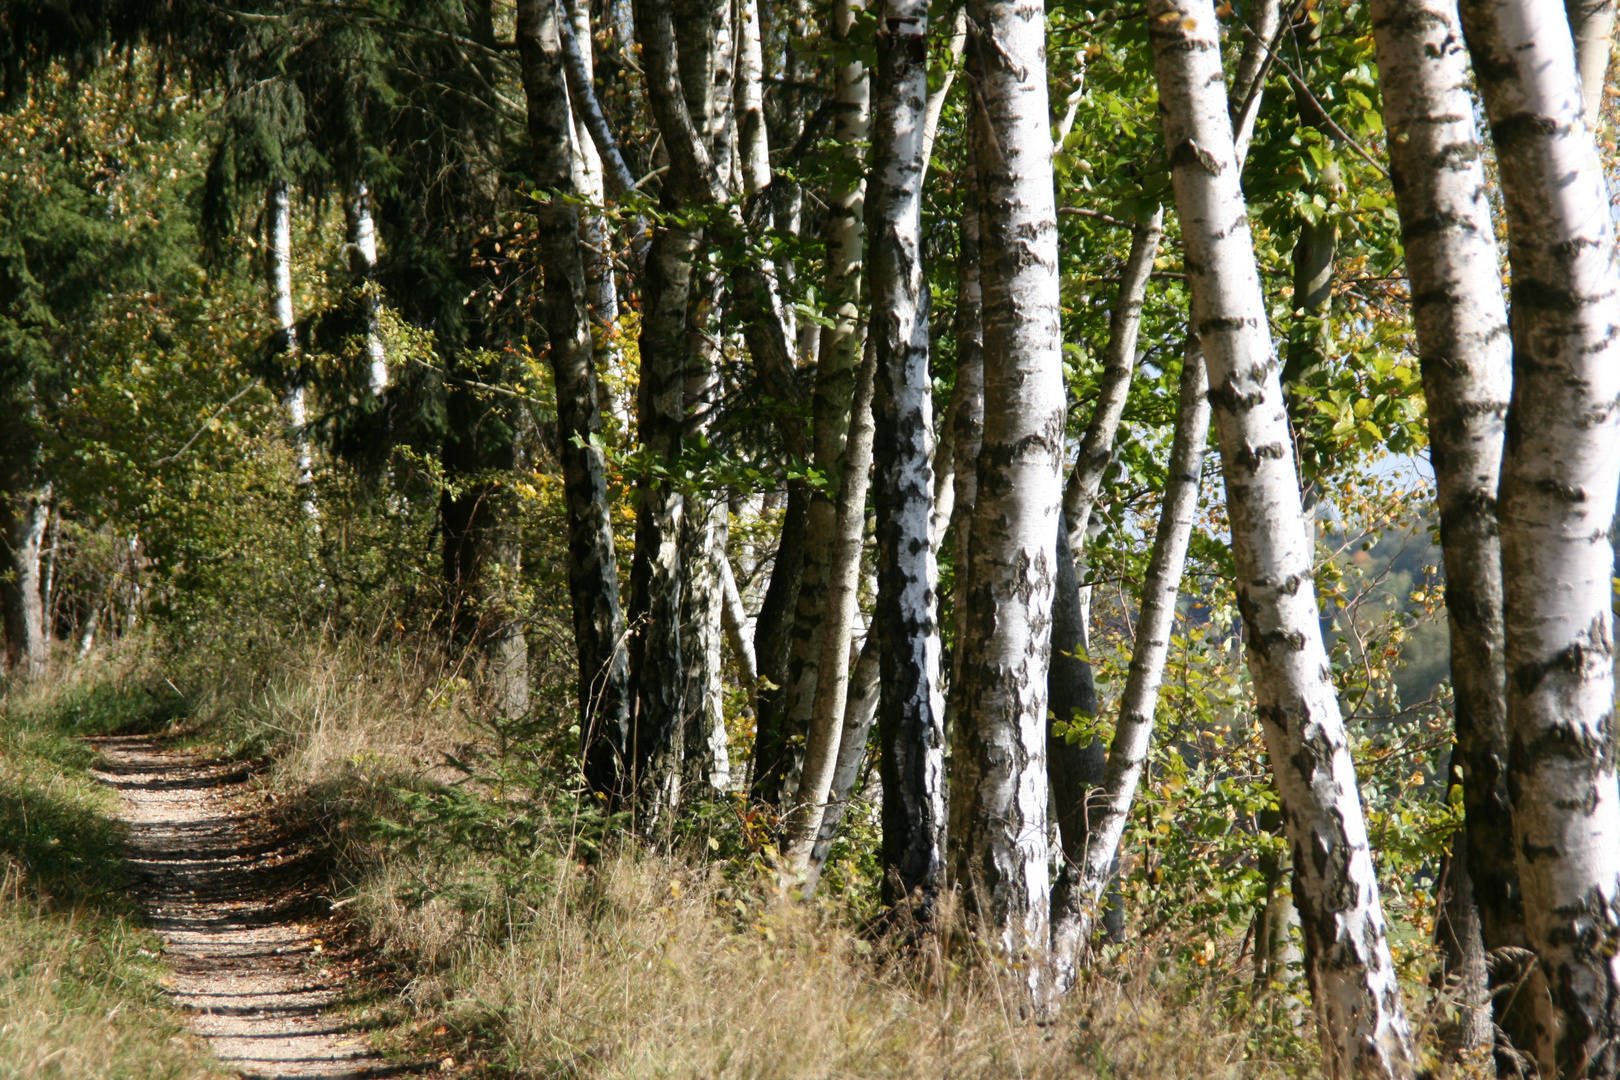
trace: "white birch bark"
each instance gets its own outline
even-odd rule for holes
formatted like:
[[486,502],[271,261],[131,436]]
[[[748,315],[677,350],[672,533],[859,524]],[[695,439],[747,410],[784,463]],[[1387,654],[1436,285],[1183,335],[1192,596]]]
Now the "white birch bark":
[[5,599],[6,661],[13,670],[21,669],[29,678],[38,678],[45,673],[48,650],[48,638],[42,578],[42,558],[45,534],[51,517],[52,485],[48,482],[40,486],[22,469],[15,472],[24,480],[6,493],[4,541],[9,557],[7,580],[0,584],[0,593]]
[[[537,204],[536,213],[542,259],[550,362],[556,390],[559,458],[563,467],[567,505],[569,580],[579,670],[577,692],[583,774],[592,791],[617,799],[633,794],[630,724],[634,695],[629,680],[625,622],[619,599],[619,579],[602,451],[592,441],[601,428],[601,414],[587,310],[587,290],[578,242],[578,208],[560,199]],[[568,140],[572,131],[557,53],[566,22],[546,15],[547,0],[524,0],[517,7],[517,35],[529,113],[528,124],[536,178],[543,189],[565,188],[570,177]]]
[[1611,596],[1613,553],[1609,532],[1620,471],[1620,278],[1608,194],[1594,139],[1585,121],[1573,39],[1558,0],[1470,0],[1460,6],[1477,81],[1492,127],[1506,211],[1512,290],[1513,385],[1497,511],[1502,551],[1509,771],[1513,830],[1528,937],[1551,993],[1538,1004],[1532,1050],[1543,1076],[1612,1076],[1620,1071],[1620,958],[1613,944],[1620,936],[1620,811],[1613,752],[1614,693]]
[[940,644],[932,585],[936,577],[928,538],[932,495],[932,386],[929,370],[928,287],[922,271],[921,156],[927,97],[927,0],[889,0],[880,12],[867,214],[872,336],[876,353],[874,504],[877,510],[879,591],[874,626],[882,641],[880,732],[882,739],[884,901],[896,905],[920,889],[927,905],[942,883],[945,820],[943,707],[940,684]]
[[1195,337],[1189,337],[1180,384],[1180,405],[1169,459],[1162,507],[1144,583],[1131,660],[1101,786],[1086,802],[1086,843],[1079,873],[1078,918],[1053,933],[1060,987],[1072,980],[1075,963],[1087,945],[1118,855],[1119,846],[1152,740],[1154,721],[1186,557],[1196,515],[1210,411],[1204,358]]
[[1044,37],[1044,4],[975,0],[968,9],[975,32],[968,59],[978,92],[976,159],[981,198],[981,276],[984,347],[984,417],[968,565],[959,603],[967,608],[957,723],[965,756],[955,758],[952,798],[952,872],[969,903],[998,935],[998,945],[1008,956],[1026,958],[1030,989],[1039,995],[1045,980],[1049,907],[1048,869],[1047,682],[1064,456],[1065,402],[1062,372],[1056,212]]
[[1229,92],[1229,113],[1232,117],[1236,158],[1240,165],[1245,161],[1262,100],[1264,85],[1287,23],[1282,19],[1282,0],[1252,0],[1245,8],[1246,29],[1244,43]]
[[266,212],[269,241],[267,274],[271,295],[271,307],[292,373],[283,391],[282,405],[287,415],[295,456],[295,479],[305,511],[313,518],[317,512],[313,492],[312,459],[303,378],[297,369],[301,361],[291,283],[292,258],[290,197],[286,180],[271,180],[267,193]]
[[727,641],[737,659],[744,688],[752,696],[759,677],[756,655],[751,634],[750,620],[744,607],[730,560],[722,548],[717,557],[717,571],[721,585],[723,626]]
[[1205,352],[1223,463],[1239,607],[1244,621],[1247,657],[1293,853],[1307,967],[1329,1070],[1338,1075],[1407,1076],[1413,1071],[1408,1030],[1387,942],[1378,886],[1345,729],[1320,635],[1307,526],[1302,511],[1292,444],[1239,177],[1221,65],[1219,31],[1212,0],[1150,0],[1148,14],[1165,132],[1186,251],[1194,326]]
[[1078,560],[1085,547],[1087,531],[1101,483],[1110,462],[1135,367],[1142,312],[1147,288],[1163,232],[1163,209],[1159,208],[1133,227],[1131,247],[1121,272],[1119,292],[1110,320],[1110,332],[1096,404],[1064,491],[1064,513],[1069,527],[1069,543]]
[[880,663],[878,637],[869,633],[862,644],[847,685],[839,747],[827,804],[807,867],[802,893],[808,897],[814,893],[820,874],[836,838],[838,829],[859,782],[871,729],[875,721],[879,700]]
[[1611,61],[1612,38],[1616,17],[1616,0],[1565,0],[1565,7],[1574,41],[1577,68],[1580,79],[1584,114],[1588,127],[1595,132],[1599,124],[1608,69]]
[[363,290],[362,302],[366,320],[365,343],[368,361],[368,389],[373,397],[381,396],[387,390],[390,380],[386,354],[379,323],[380,300],[375,284],[378,256],[375,222],[371,210],[370,194],[364,179],[356,178],[351,184],[344,203],[347,232],[347,243],[351,272],[360,280]]
[[791,871],[805,873],[818,836],[839,753],[850,670],[852,634],[857,613],[861,553],[873,442],[872,402],[875,376],[875,354],[859,370],[838,498],[836,528],[833,538],[817,683],[802,772],[785,831],[784,850]]
[[736,17],[738,44],[734,110],[738,147],[738,163],[744,195],[754,195],[771,182],[768,135],[764,112],[764,61],[761,43],[761,21],[758,0],[736,0]]
[[[771,787],[784,799],[797,785],[817,690],[837,513],[836,505],[856,374],[862,347],[858,306],[865,235],[863,225],[865,186],[857,167],[843,169],[827,200],[825,294],[830,325],[818,328],[820,341],[812,401],[814,466],[827,480],[827,488],[811,492],[802,573],[796,611],[780,747],[773,747]],[[857,162],[870,128],[870,84],[865,65],[853,57],[836,69],[833,136],[844,154]],[[833,8],[834,49],[841,47],[862,7],[859,1],[841,0]]]
[[[1394,185],[1401,222],[1427,406],[1445,569],[1451,669],[1455,698],[1453,768],[1462,778],[1467,827],[1453,843],[1466,848],[1463,858],[1452,857],[1454,898],[1477,907],[1480,949],[1526,948],[1505,770],[1508,759],[1503,641],[1501,557],[1496,512],[1505,419],[1512,382],[1511,347],[1480,141],[1475,127],[1470,72],[1455,0],[1375,0],[1371,9]],[[1507,1011],[1517,995],[1509,990],[1496,997],[1497,1021],[1512,1037],[1521,1033]],[[1518,982],[1520,972],[1506,970],[1500,987]],[[1452,919],[1454,928],[1472,924],[1466,915]]]

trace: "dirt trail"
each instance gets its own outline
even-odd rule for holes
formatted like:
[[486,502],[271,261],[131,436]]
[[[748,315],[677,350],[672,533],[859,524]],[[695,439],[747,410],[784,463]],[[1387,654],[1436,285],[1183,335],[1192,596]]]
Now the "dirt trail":
[[330,957],[320,936],[324,920],[310,914],[328,906],[318,898],[306,848],[251,805],[247,795],[248,769],[245,765],[211,761],[191,752],[169,749],[153,737],[113,737],[92,740],[102,754],[96,775],[122,795],[121,817],[129,825],[129,861],[136,894],[162,938],[174,976],[171,993],[193,1027],[225,1065],[250,1078],[316,1078],[346,1080],[399,1075],[411,1071],[374,1056],[363,1036],[324,1014],[339,996],[344,967]]

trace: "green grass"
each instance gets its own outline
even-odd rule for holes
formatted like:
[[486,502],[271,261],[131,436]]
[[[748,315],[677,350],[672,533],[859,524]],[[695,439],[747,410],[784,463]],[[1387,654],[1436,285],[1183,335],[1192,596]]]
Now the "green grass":
[[175,717],[175,705],[102,671],[52,685],[8,686],[0,713],[0,1080],[68,1077],[88,1080],[196,1078],[222,1075],[197,1041],[184,1033],[180,1017],[164,1000],[158,939],[144,929],[129,894],[114,792],[96,783],[87,770],[96,754],[79,736],[156,730]]

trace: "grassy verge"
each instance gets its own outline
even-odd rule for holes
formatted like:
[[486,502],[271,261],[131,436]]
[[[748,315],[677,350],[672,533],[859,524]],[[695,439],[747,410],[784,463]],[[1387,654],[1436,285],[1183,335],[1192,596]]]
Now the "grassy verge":
[[114,820],[115,796],[86,773],[95,753],[76,737],[160,726],[173,717],[174,698],[148,693],[113,667],[98,667],[63,682],[7,689],[0,721],[0,1078],[143,1078],[196,1078],[220,1076],[205,1050],[184,1032],[178,1014],[163,1000],[157,939],[143,929],[125,891],[121,836]]

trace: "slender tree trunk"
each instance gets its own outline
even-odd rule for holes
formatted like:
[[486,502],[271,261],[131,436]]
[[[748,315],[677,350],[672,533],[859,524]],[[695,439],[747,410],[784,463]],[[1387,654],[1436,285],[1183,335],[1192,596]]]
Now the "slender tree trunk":
[[45,674],[48,642],[42,584],[43,541],[51,515],[52,484],[40,484],[29,465],[10,465],[3,509],[3,540],[8,553],[8,572],[0,581],[0,599],[4,604],[7,667],[14,671],[20,670],[33,679]]
[[[627,795],[631,698],[625,625],[619,602],[619,582],[602,453],[592,440],[601,431],[601,415],[587,312],[587,288],[578,244],[578,209],[560,197],[537,203],[551,364],[556,390],[558,417],[558,452],[563,466],[568,515],[569,577],[579,669],[578,695],[583,769],[591,790],[612,797]],[[537,181],[542,189],[566,192],[570,178],[567,138],[570,131],[556,50],[554,21],[544,0],[524,0],[518,7],[518,36],[529,108],[529,127]]]
[[1100,788],[1085,804],[1085,845],[1080,854],[1077,885],[1061,910],[1054,899],[1054,942],[1060,979],[1071,973],[1089,941],[1091,926],[1118,858],[1119,845],[1151,743],[1159,691],[1168,654],[1184,565],[1196,516],[1210,411],[1204,359],[1196,337],[1189,337],[1180,384],[1180,404],[1168,465],[1163,502],[1145,578],[1130,666]]
[[373,397],[381,396],[388,388],[390,380],[386,354],[379,323],[380,298],[375,285],[378,260],[377,240],[369,190],[364,180],[357,177],[351,184],[344,202],[350,270],[363,289],[362,303],[366,322],[365,342],[368,361],[368,388]]
[[[827,201],[825,293],[831,325],[821,329],[812,402],[814,465],[827,482],[810,493],[804,566],[801,574],[789,664],[780,747],[762,784],[771,802],[784,801],[797,786],[818,686],[830,575],[835,571],[830,560],[837,524],[837,499],[857,368],[862,347],[858,309],[864,241],[862,218],[865,185],[857,168],[844,169]],[[834,136],[844,153],[857,162],[870,125],[868,74],[863,64],[853,57],[836,71]],[[862,5],[841,0],[833,8],[834,48],[841,48]]]
[[1620,280],[1608,194],[1592,133],[1584,122],[1574,46],[1556,0],[1466,0],[1460,12],[1495,142],[1507,219],[1512,292],[1513,384],[1497,510],[1502,555],[1509,791],[1527,937],[1548,982],[1549,996],[1537,1002],[1532,1047],[1542,1076],[1613,1076],[1620,1072],[1620,957],[1613,944],[1620,931],[1620,812],[1613,746],[1612,545],[1608,534],[1620,475],[1620,337]]
[[784,848],[791,869],[805,873],[820,829],[839,754],[851,661],[851,641],[858,605],[858,587],[868,488],[874,438],[872,410],[875,376],[875,350],[859,370],[838,498],[836,529],[830,554],[826,618],[822,629],[819,673],[806,746],[804,767],[785,831]]
[[717,570],[721,583],[723,631],[737,661],[745,690],[751,694],[755,691],[759,676],[757,660],[752,638],[748,635],[749,619],[742,601],[730,560],[723,549],[718,553]]
[[755,621],[754,646],[760,682],[754,699],[757,725],[750,795],[753,799],[775,805],[780,796],[780,760],[785,753],[784,688],[788,682],[794,619],[803,573],[811,494],[807,482],[796,480],[789,483],[771,577]]
[[879,642],[876,634],[869,634],[863,643],[849,679],[843,711],[843,725],[828,801],[806,871],[806,881],[802,891],[807,897],[813,893],[837,835],[838,829],[856,789],[866,757],[867,745],[878,707],[880,673]]
[[771,183],[768,134],[764,113],[764,61],[761,38],[760,0],[737,0],[737,25],[738,43],[734,109],[738,147],[738,161],[743,194],[752,196]]
[[1133,225],[1131,246],[1121,274],[1119,291],[1110,320],[1110,333],[1094,411],[1064,489],[1064,514],[1068,527],[1068,544],[1077,556],[1084,550],[1087,531],[1104,475],[1113,458],[1113,451],[1134,371],[1142,314],[1148,284],[1163,232],[1163,209],[1158,207],[1151,215]]
[[[1504,423],[1512,381],[1511,348],[1479,138],[1475,129],[1469,67],[1454,0],[1375,0],[1372,11],[1392,172],[1401,219],[1428,414],[1446,573],[1446,596],[1455,705],[1453,762],[1463,788],[1467,828],[1454,840],[1447,909],[1451,927],[1442,944],[1486,950],[1527,947],[1505,770],[1508,759],[1503,641],[1501,557],[1496,512]],[[1523,1004],[1533,995],[1511,992],[1521,973],[1505,961],[1498,964],[1497,1022],[1519,1043],[1526,1038]],[[1448,947],[1448,967],[1464,972],[1484,963]],[[1466,1009],[1489,1005],[1489,999],[1462,1002]],[[1481,1024],[1464,1025],[1478,1037]]]
[[1244,21],[1243,46],[1229,91],[1228,108],[1233,123],[1236,158],[1241,164],[1245,160],[1262,99],[1264,84],[1273,62],[1273,51],[1278,45],[1281,32],[1286,29],[1282,19],[1282,0],[1249,0],[1241,14]]
[[940,645],[932,586],[935,576],[928,537],[932,496],[932,387],[929,369],[928,287],[923,275],[921,222],[922,132],[927,96],[927,0],[887,0],[877,33],[870,185],[866,209],[871,281],[871,333],[876,351],[875,430],[874,452],[879,586],[874,628],[883,641],[879,724],[882,741],[884,903],[897,906],[920,890],[926,906],[942,884],[945,817],[943,708],[939,682]]
[[722,628],[724,599],[716,554],[722,559],[728,530],[728,506],[724,500],[707,501],[688,497],[688,513],[684,522],[683,559],[686,575],[683,602],[682,644],[687,647],[687,686],[683,704],[685,710],[684,791],[696,793],[707,786],[709,793],[724,795],[730,788],[730,758],[723,708]]
[[955,598],[951,681],[952,747],[955,760],[965,760],[968,750],[962,739],[970,728],[955,721],[962,711],[962,647],[967,631],[968,606],[963,602],[962,577],[970,561],[972,520],[977,497],[978,458],[982,446],[984,419],[984,342],[981,280],[980,275],[982,218],[979,181],[973,159],[977,149],[970,136],[968,159],[962,171],[962,216],[960,220],[957,301],[954,325],[957,357],[953,446],[954,455],[953,558],[959,576]]
[[271,306],[290,373],[283,389],[282,405],[286,412],[295,454],[295,478],[305,510],[313,517],[316,511],[313,490],[312,459],[296,320],[292,292],[291,274],[292,262],[290,197],[287,181],[279,179],[271,181],[267,191],[266,221],[269,238],[267,276],[271,294]]
[[968,15],[977,28],[968,63],[978,89],[976,155],[981,195],[982,304],[984,341],[984,421],[968,564],[959,601],[968,611],[962,640],[960,728],[952,794],[952,873],[970,905],[994,930],[1006,955],[1027,958],[1030,988],[1038,993],[1046,976],[1049,904],[1048,874],[1047,677],[1050,659],[1052,606],[1057,574],[1056,539],[1061,518],[1065,417],[1061,347],[1056,215],[1044,41],[1044,5],[975,0]]
[[1612,39],[1616,16],[1616,0],[1565,0],[1564,4],[1572,33],[1583,101],[1583,112],[1589,129],[1595,132],[1599,123],[1608,69],[1611,61]]
[[1288,426],[1234,151],[1213,0],[1150,0],[1148,14],[1166,136],[1187,256],[1195,328],[1205,351],[1223,461],[1239,607],[1244,621],[1248,661],[1294,857],[1296,902],[1301,910],[1306,962],[1329,1069],[1332,1074],[1406,1076],[1413,1071],[1408,1031],[1386,938],[1378,887],[1345,729],[1320,636],[1310,551]]

